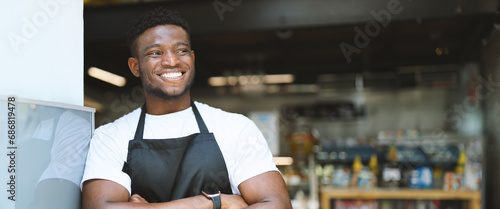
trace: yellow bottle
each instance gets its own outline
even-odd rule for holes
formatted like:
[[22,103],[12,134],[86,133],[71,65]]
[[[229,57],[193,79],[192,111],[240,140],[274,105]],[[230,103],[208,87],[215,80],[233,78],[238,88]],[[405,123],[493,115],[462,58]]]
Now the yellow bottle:
[[457,162],[456,173],[459,174],[464,173],[464,169],[466,160],[466,155],[464,150],[462,149],[460,152]]
[[391,145],[389,152],[389,160],[392,162],[396,162],[397,160],[397,149],[395,145],[393,145],[395,144]]
[[361,161],[361,157],[358,155],[356,155],[353,163],[353,172],[358,172],[362,170],[363,165]]
[[372,154],[369,162],[369,166],[370,170],[373,174],[375,176],[377,175],[378,171],[378,160],[376,154]]
[[361,157],[358,155],[356,155],[353,163],[352,170],[353,170],[351,178],[350,186],[353,187],[357,187],[358,180],[359,174],[363,167],[363,165],[361,161]]
[[370,183],[372,188],[376,187],[377,185],[377,177],[379,168],[378,165],[378,159],[376,153],[372,154],[369,163],[369,167],[371,174],[371,181]]
[[457,166],[455,170],[455,176],[452,181],[452,186],[453,190],[459,190],[463,189],[464,173],[465,168],[466,156],[464,149],[461,149],[457,162]]

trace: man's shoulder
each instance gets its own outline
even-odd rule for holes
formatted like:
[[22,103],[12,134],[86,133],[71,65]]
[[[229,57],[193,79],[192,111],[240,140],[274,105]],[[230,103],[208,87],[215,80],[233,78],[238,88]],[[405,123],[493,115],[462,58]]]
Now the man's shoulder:
[[228,122],[235,121],[246,122],[250,121],[250,119],[243,115],[238,113],[229,112],[216,107],[213,107],[207,104],[202,103],[198,102],[195,102],[196,106],[199,110],[200,114],[209,116],[210,118],[219,120],[222,122]]

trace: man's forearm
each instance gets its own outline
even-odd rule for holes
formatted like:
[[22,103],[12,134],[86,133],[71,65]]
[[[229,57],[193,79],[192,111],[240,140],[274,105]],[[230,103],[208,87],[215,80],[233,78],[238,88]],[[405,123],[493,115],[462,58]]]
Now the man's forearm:
[[213,203],[209,200],[203,196],[199,195],[193,197],[185,198],[168,202],[160,203],[135,202],[109,202],[98,204],[98,206],[92,205],[84,205],[83,209],[213,209]]
[[273,199],[275,200],[266,200],[252,204],[245,208],[246,209],[252,209],[256,208],[261,209],[290,209],[290,204],[285,201],[287,200],[283,200],[281,201],[277,199]]
[[[139,195],[135,194],[130,197],[128,190],[124,187],[112,181],[99,179],[85,181],[82,191],[82,209],[139,209],[182,209],[186,208],[193,209],[213,209],[213,202],[204,196],[200,195],[162,203],[149,203]],[[222,209],[228,209],[243,208],[248,206],[245,200],[240,195],[222,194],[221,197]]]

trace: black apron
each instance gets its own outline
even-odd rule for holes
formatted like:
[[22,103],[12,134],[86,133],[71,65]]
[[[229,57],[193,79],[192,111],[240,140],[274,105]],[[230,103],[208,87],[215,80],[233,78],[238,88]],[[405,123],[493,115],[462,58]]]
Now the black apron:
[[195,196],[201,194],[201,190],[211,194],[215,193],[219,191],[225,194],[232,194],[227,169],[222,154],[213,134],[209,132],[202,118],[193,102],[190,103],[195,116],[200,132],[184,137],[168,139],[143,139],[146,109],[146,105],[143,106],[134,139],[129,142],[127,161],[124,165],[123,171],[129,175],[131,179],[131,184],[132,194],[138,194],[151,203],[162,202],[166,202],[187,197]]

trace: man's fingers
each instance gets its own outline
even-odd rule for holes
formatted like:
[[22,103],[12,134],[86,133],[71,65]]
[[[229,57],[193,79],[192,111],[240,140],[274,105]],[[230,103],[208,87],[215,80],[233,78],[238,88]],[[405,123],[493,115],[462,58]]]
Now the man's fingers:
[[130,197],[129,202],[136,203],[149,203],[146,200],[139,195],[138,194],[134,194]]

